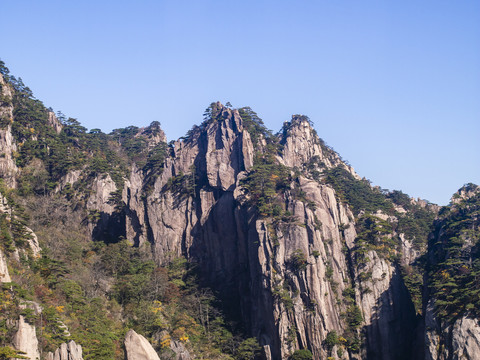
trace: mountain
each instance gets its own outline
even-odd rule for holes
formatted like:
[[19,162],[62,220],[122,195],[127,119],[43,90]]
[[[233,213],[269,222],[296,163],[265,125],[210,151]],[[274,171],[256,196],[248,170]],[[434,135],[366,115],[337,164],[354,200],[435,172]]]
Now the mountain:
[[144,128],[129,127],[104,134],[98,129],[87,131],[77,120],[49,111],[20,80],[10,75],[7,68],[1,63],[0,113],[1,235],[0,273],[2,285],[0,325],[0,357],[9,358],[18,350],[28,352],[27,356],[57,359],[77,358],[94,359],[186,359],[195,358],[234,359],[437,359],[476,358],[480,339],[478,320],[478,186],[470,184],[461,189],[449,206],[441,208],[424,200],[415,200],[400,191],[389,191],[372,186],[318,136],[307,116],[294,114],[276,135],[266,129],[258,115],[248,107],[236,109],[214,102],[206,109],[203,122],[177,141],[168,142],[157,121]]

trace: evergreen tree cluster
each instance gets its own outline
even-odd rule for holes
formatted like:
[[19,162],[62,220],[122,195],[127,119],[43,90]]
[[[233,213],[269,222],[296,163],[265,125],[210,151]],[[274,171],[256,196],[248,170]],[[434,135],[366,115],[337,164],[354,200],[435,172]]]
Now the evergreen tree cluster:
[[435,300],[435,308],[438,315],[449,322],[466,315],[480,319],[480,190],[477,185],[469,184],[462,189],[464,190],[470,188],[475,194],[457,200],[441,210],[435,231],[430,242],[430,247],[433,252],[433,256],[428,263],[429,279],[430,290]]

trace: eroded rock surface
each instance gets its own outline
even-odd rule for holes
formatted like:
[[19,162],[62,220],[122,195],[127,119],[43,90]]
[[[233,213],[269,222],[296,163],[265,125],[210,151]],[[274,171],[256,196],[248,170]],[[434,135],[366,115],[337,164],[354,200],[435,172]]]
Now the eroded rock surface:
[[[121,196],[127,206],[125,231],[138,245],[150,241],[157,262],[161,264],[181,255],[199,264],[203,274],[225,300],[233,303],[240,310],[236,314],[267,351],[265,355],[275,359],[287,358],[296,348],[309,348],[317,359],[330,356],[323,343],[330,330],[342,335],[346,326],[341,314],[346,311],[346,305],[341,301],[343,292],[357,274],[351,267],[348,249],[354,249],[356,236],[354,216],[346,205],[338,201],[335,191],[331,187],[301,175],[295,185],[283,195],[284,209],[291,214],[290,220],[281,222],[258,218],[243,190],[241,182],[253,165],[255,151],[264,151],[265,142],[260,141],[256,150],[238,112],[215,104],[214,120],[192,132],[188,138],[171,144],[172,156],[166,159],[163,172],[159,175],[147,196],[142,196],[142,176],[139,171],[132,171]],[[365,286],[372,287],[369,294],[357,293],[356,298],[364,314],[366,333],[370,343],[362,353],[377,354],[377,358],[394,359],[400,358],[386,355],[403,348],[408,341],[396,333],[405,330],[397,320],[399,316],[411,316],[414,312],[409,303],[402,280],[394,266],[371,252],[368,266],[374,275]],[[280,141],[284,145],[278,162],[292,168],[330,168],[341,166],[358,178],[353,169],[343,163],[336,153],[324,145],[304,117],[294,118],[285,128]],[[295,196],[296,191],[304,194],[302,200]],[[405,261],[410,261],[414,254],[409,253]],[[402,301],[392,307],[398,296]],[[355,354],[346,354],[350,358],[357,358]]]
[[129,330],[126,335],[125,340],[126,360],[160,360],[159,356],[155,351],[152,346],[143,336],[138,334],[133,330]]
[[11,279],[9,273],[7,264],[6,259],[1,249],[0,250],[0,283],[3,282],[11,282]]
[[32,360],[39,360],[40,356],[38,348],[38,340],[37,340],[35,327],[24,320],[26,319],[21,315],[18,321],[18,329],[13,339],[13,344],[16,349],[25,353],[24,357],[25,356]]
[[61,345],[54,353],[50,352],[46,355],[46,360],[83,360],[82,349],[81,345],[76,344],[73,340],[68,343],[62,343]]
[[8,84],[5,81],[1,73],[0,75],[0,96],[7,101],[0,102],[0,119],[1,123],[0,130],[0,177],[4,180],[6,185],[12,188],[16,188],[16,176],[19,170],[13,156],[17,150],[17,146],[12,135],[11,129],[11,125],[13,122],[13,106],[11,102],[12,96],[12,90]]

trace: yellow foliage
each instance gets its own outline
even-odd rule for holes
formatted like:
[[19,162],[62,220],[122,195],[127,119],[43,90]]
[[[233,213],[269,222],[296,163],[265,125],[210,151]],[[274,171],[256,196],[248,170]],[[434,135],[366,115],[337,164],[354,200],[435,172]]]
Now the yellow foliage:
[[64,311],[64,306],[56,306],[56,308],[55,308],[57,312],[63,313],[65,310]]
[[341,344],[345,344],[347,341],[344,337],[340,336],[339,338],[338,336],[338,340]]
[[162,339],[160,345],[161,343],[161,348],[166,348],[170,347],[171,339],[170,335],[168,334],[166,334]]
[[163,311],[162,303],[160,301],[156,300],[154,302],[154,307],[152,308],[152,312],[156,314],[159,312]]
[[172,335],[176,338],[181,339],[179,340],[184,341],[188,340],[188,336],[186,335],[186,331],[185,327],[181,327],[183,326],[177,328],[173,331]]
[[188,336],[184,335],[178,339],[183,342],[187,342],[189,340]]
[[34,128],[30,128],[29,130],[32,134],[33,132],[34,134],[35,130]]
[[441,270],[441,276],[444,278],[442,279],[447,279],[451,276],[450,275],[447,270],[443,270],[442,272]]

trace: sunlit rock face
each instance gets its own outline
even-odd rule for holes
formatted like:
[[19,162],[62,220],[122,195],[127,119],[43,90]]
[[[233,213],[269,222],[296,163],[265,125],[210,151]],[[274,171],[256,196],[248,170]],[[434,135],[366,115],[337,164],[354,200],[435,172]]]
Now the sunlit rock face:
[[129,330],[126,335],[125,340],[126,360],[160,360],[159,356],[155,351],[151,344],[141,335],[137,334],[134,330]]
[[12,188],[16,188],[16,176],[19,171],[14,158],[14,155],[18,148],[16,143],[12,135],[11,126],[13,122],[13,106],[11,102],[12,96],[12,89],[5,81],[2,75],[0,73],[0,96],[8,101],[0,101],[0,119],[1,123],[0,130],[0,176],[4,181],[6,185]]
[[[287,359],[298,349],[310,349],[314,359],[333,357],[348,359],[447,359],[443,353],[471,356],[477,349],[477,321],[468,317],[460,318],[448,328],[440,324],[432,307],[425,305],[423,317],[417,314],[402,273],[404,267],[413,266],[426,250],[415,247],[411,238],[393,229],[387,238],[398,240],[398,248],[391,253],[396,256],[386,256],[384,246],[373,246],[362,249],[359,245],[358,220],[366,211],[354,212],[352,207],[323,177],[323,171],[340,168],[354,179],[361,180],[354,170],[320,139],[305,116],[295,115],[277,135],[268,135],[253,127],[238,110],[214,103],[205,122],[188,133],[186,137],[170,143],[161,170],[153,174],[133,163],[121,181],[106,173],[93,176],[82,203],[87,214],[87,230],[93,239],[107,242],[124,237],[134,246],[151,249],[156,264],[165,265],[181,255],[198,266],[203,283],[215,291],[226,305],[225,311],[231,319],[242,324],[249,336],[257,338],[267,359]],[[127,359],[158,359],[158,355],[145,338],[132,330],[127,333],[125,345]],[[81,345],[69,343],[60,346],[48,359],[82,359]],[[83,181],[83,169],[69,171],[57,184],[55,192],[59,193]],[[7,156],[0,169],[10,187],[14,187],[17,169]],[[394,224],[398,223],[397,215],[409,212],[401,206],[395,206],[396,213],[372,212],[375,218]],[[0,131],[0,140],[5,148],[15,152],[15,142],[9,138],[9,126]],[[148,148],[167,141],[162,131],[146,136]],[[172,342],[171,347],[179,360],[193,358],[180,343]],[[9,278],[6,256],[0,256],[0,281],[7,282]],[[39,256],[40,250],[33,232],[29,243],[33,256]],[[58,132],[62,127],[54,117],[49,117],[49,124]],[[468,195],[466,191],[458,196],[462,199]],[[448,333],[448,345],[443,346]]]
[[[356,173],[332,150],[323,144],[305,117],[295,116],[277,137],[282,149],[275,154],[276,161],[287,168],[292,175],[296,168],[300,173],[282,196],[282,209],[290,214],[290,218],[279,221],[258,214],[243,187],[243,182],[255,164],[255,156],[267,152],[267,141],[257,136],[255,144],[238,110],[212,103],[212,119],[197,127],[185,138],[171,143],[163,170],[149,190],[145,192],[145,174],[133,167],[121,193],[125,204],[123,230],[135,245],[150,244],[156,261],[160,264],[166,264],[175,257],[183,256],[198,264],[205,279],[233,309],[232,316],[244,323],[251,335],[256,337],[272,359],[286,358],[298,348],[309,348],[316,358],[325,357],[341,348],[327,349],[323,342],[329,332],[344,333],[346,329],[344,316],[348,306],[343,300],[343,293],[360,274],[353,264],[349,250],[355,247],[355,218],[347,205],[339,201],[333,188],[309,177],[307,169],[342,167],[356,178]],[[410,340],[410,336],[397,335],[406,328],[394,323],[399,316],[414,317],[414,311],[405,294],[405,288],[395,266],[371,251],[368,267],[374,276],[363,285],[371,287],[371,292],[362,295],[357,289],[354,298],[364,316],[364,331],[356,330],[365,343],[356,353],[345,352],[344,357],[357,358],[375,354],[376,358],[397,359],[396,353]],[[102,209],[102,213],[111,214],[113,209],[101,204],[115,188],[107,178],[96,181],[89,203],[91,208]]]
[[46,355],[46,360],[83,360],[82,349],[81,345],[76,344],[73,340],[67,343],[62,343],[58,349],[54,353],[50,352]]

